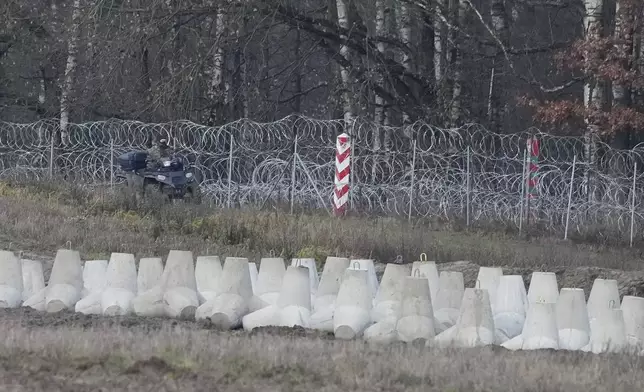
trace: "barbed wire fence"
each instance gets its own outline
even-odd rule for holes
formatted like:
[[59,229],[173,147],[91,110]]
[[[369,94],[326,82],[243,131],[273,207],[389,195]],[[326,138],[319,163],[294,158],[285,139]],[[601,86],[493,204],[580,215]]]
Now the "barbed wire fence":
[[[25,124],[0,122],[0,179],[44,180],[51,179],[95,186],[119,184],[114,176],[116,157],[127,151],[146,148],[161,135],[168,137],[176,151],[189,160],[194,167],[204,195],[217,207],[259,207],[286,203],[298,208],[331,210],[335,167],[335,139],[340,133],[347,132],[352,140],[350,211],[361,214],[403,216],[409,219],[428,218],[446,221],[462,221],[469,225],[502,224],[521,229],[531,224],[566,238],[572,233],[617,237],[631,243],[643,240],[644,207],[641,202],[644,144],[629,150],[617,150],[598,142],[598,159],[591,165],[584,160],[583,138],[555,136],[532,129],[512,134],[495,134],[474,123],[451,129],[442,129],[420,122],[401,128],[383,126],[359,119],[346,127],[343,120],[318,120],[294,115],[275,122],[261,123],[243,119],[216,127],[208,127],[185,121],[151,124],[133,121],[111,120],[69,125],[59,146],[53,141],[60,130],[58,120],[46,120]],[[530,191],[533,198],[526,198],[526,142],[535,137],[540,143],[535,188]]]

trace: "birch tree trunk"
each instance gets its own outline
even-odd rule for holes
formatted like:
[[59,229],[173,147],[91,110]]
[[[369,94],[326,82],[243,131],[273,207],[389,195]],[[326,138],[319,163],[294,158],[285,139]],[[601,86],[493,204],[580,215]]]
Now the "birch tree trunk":
[[[375,100],[375,107],[374,116],[375,124],[372,133],[372,148],[374,152],[380,151],[381,147],[381,138],[384,131],[386,140],[385,145],[389,145],[388,141],[390,138],[388,131],[381,126],[387,126],[389,122],[389,117],[384,107],[385,101],[382,96],[376,93]],[[387,28],[387,18],[386,20],[387,11],[386,0],[376,0],[376,32],[375,30],[376,37],[382,37],[386,36]],[[376,152],[372,159],[371,181],[375,184],[378,170],[378,156]],[[380,54],[384,56],[386,47],[384,42],[379,41],[377,44],[377,49]],[[378,82],[385,89],[385,80],[379,71]]]
[[[594,181],[592,173],[596,164],[598,135],[600,130],[599,125],[592,115],[593,111],[600,110],[605,104],[605,96],[602,84],[598,81],[588,77],[584,84],[584,105],[589,114],[585,117],[586,130],[584,137],[584,152],[585,158],[588,168],[585,174],[586,192],[589,200],[595,200],[595,190]],[[587,43],[600,39],[603,35],[603,24],[604,0],[584,0],[585,12],[583,23],[584,23],[585,38]],[[586,75],[590,74],[590,65],[593,54],[587,45],[585,56],[587,61],[586,70]]]
[[[633,48],[634,56],[634,61],[635,67],[637,71],[640,76],[644,76],[644,27],[642,27],[642,23],[644,23],[644,7],[642,7],[642,11],[636,16],[636,21],[640,26],[639,30],[635,35],[634,50]],[[644,91],[641,89],[634,89],[632,101],[637,105],[644,105]]]
[[[504,92],[503,77],[506,73],[507,69],[507,65],[501,48],[496,48],[496,53],[494,58],[490,76],[490,89],[488,107],[488,122],[492,131],[500,132],[502,127],[502,109],[503,105],[502,98]],[[492,0],[490,11],[492,26],[494,32],[505,49],[509,46],[510,37],[508,16],[504,0]]]
[[447,57],[445,52],[446,44],[446,31],[444,23],[438,15],[441,13],[446,16],[449,6],[448,0],[436,0],[433,23],[434,31],[434,54],[433,58],[434,76],[437,88],[441,85],[444,77],[444,64]]
[[212,53],[212,61],[207,69],[206,74],[208,78],[207,91],[207,97],[209,101],[209,105],[210,109],[208,115],[207,124],[212,126],[217,124],[222,121],[222,108],[224,107],[223,98],[224,93],[223,76],[224,57],[223,42],[225,34],[226,14],[223,5],[220,5],[217,11],[214,23],[215,25],[215,33],[213,47],[210,53]]
[[[401,42],[405,45],[406,49],[410,49],[411,37],[411,19],[410,8],[408,4],[401,1],[399,4],[399,35]],[[412,62],[408,51],[404,50],[401,62],[405,71],[409,72],[412,68]],[[410,124],[410,117],[403,107],[402,114],[403,125]]]
[[[385,36],[386,30],[386,9],[385,0],[376,0],[375,4],[376,10],[376,29],[375,31],[376,37],[381,37]],[[374,117],[375,123],[379,125],[384,124],[387,120],[387,116],[384,107],[384,99],[380,95],[376,94],[375,99],[375,104]],[[377,48],[380,54],[384,56],[385,50],[385,42],[377,42]],[[373,144],[374,151],[380,149],[380,137],[374,137]],[[378,78],[378,82],[384,89],[384,78],[380,76]]]
[[[351,93],[351,89],[350,70],[346,67],[341,67],[340,74],[343,87],[342,93],[343,115],[346,127],[348,127],[354,117]],[[348,9],[348,5],[346,0],[336,0],[337,13],[339,26],[347,32],[350,28],[350,23]],[[350,63],[351,59],[349,48],[343,44],[340,47],[339,54]],[[345,40],[348,38],[345,33],[341,33],[341,39]]]
[[[633,54],[634,48],[634,19],[633,10],[627,5],[623,5],[624,0],[617,0],[616,4],[615,25],[614,38],[616,42],[616,47],[623,72],[631,71],[629,61],[629,57]],[[612,96],[613,94],[612,106],[617,109],[630,107],[632,103],[631,98],[631,89],[624,83],[617,80],[612,83]],[[628,148],[630,129],[618,129],[613,137],[613,146],[617,148]]]
[[296,65],[294,85],[295,89],[294,93],[295,97],[294,102],[294,110],[296,114],[301,114],[301,105],[302,83],[302,74],[301,43],[302,45],[301,36],[301,32],[299,28],[296,28],[296,33],[294,49],[294,53],[296,61]]
[[[169,74],[171,78],[176,74],[177,67],[176,63],[178,45],[177,44],[179,32],[179,26],[174,26],[172,30],[172,37],[173,41],[172,48],[173,48],[171,54],[167,60],[166,58],[166,66]],[[172,0],[166,0],[165,2],[167,9],[168,7],[168,12],[173,13],[173,7]]]
[[74,0],[73,4],[68,43],[68,52],[64,77],[64,82],[61,89],[60,108],[60,136],[61,142],[65,145],[68,141],[68,127],[70,115],[71,103],[71,96],[74,85],[74,73],[77,65],[78,45],[80,26],[81,10],[80,12],[81,0]]
[[452,84],[452,97],[450,109],[450,118],[452,127],[458,127],[463,117],[462,93],[464,80],[463,69],[463,54],[461,49],[463,38],[461,33],[457,29],[463,26],[466,13],[467,5],[465,1],[459,0],[453,0],[453,24],[455,27],[452,33],[454,45],[451,56],[451,64],[453,69]]
[[[615,12],[615,27],[613,35],[614,40],[621,72],[625,73],[632,71],[629,59],[631,56],[635,57],[634,28],[634,9],[630,6],[629,1],[617,0]],[[613,80],[612,85],[612,107],[614,111],[631,107],[632,103],[631,88],[626,84],[619,80]],[[631,148],[630,139],[632,129],[628,128],[615,129],[611,142],[612,148],[623,149]],[[632,169],[626,160],[611,160],[611,168],[612,174],[619,178],[622,173],[626,173]],[[626,205],[631,192],[631,187],[630,180],[624,182],[622,186],[625,192],[619,192],[617,197],[620,204]]]

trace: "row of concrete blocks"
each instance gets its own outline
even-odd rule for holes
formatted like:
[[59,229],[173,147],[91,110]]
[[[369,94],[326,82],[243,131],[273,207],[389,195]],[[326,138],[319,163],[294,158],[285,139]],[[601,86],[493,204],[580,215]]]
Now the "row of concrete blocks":
[[[551,272],[533,272],[527,293],[522,275],[503,275],[502,269],[497,267],[480,267],[475,288],[464,288],[463,273],[444,271],[439,274],[433,261],[412,265],[412,273],[427,278],[430,288],[430,297],[422,296],[425,313],[423,339],[431,346],[450,346],[469,347],[500,345],[510,350],[559,349],[598,353],[619,352],[642,355],[644,347],[644,297],[626,296],[620,301],[617,281],[610,279],[595,279],[587,302],[583,288],[559,288],[556,275]],[[381,302],[374,305],[371,323],[364,328],[363,335],[368,341],[381,342],[418,338],[420,334],[401,335],[401,330],[412,328],[405,314],[410,306],[418,301],[418,297],[410,293],[414,280],[398,267],[387,265],[379,290],[387,286],[391,288],[388,305]],[[402,319],[396,310],[402,305]],[[431,297],[432,288],[437,294]],[[416,320],[415,327],[422,325]],[[387,310],[385,314],[378,308]]]
[[92,260],[82,263],[78,251],[60,249],[57,253],[49,281],[45,287],[42,263],[31,260],[20,260],[12,252],[0,251],[0,307],[25,306],[50,313],[69,308],[85,314],[163,316],[190,319],[206,319],[224,329],[243,327],[247,330],[263,326],[300,326],[332,332],[339,339],[363,338],[371,342],[412,341],[423,339],[430,345],[471,347],[495,344],[511,349],[532,349],[547,348],[590,351],[597,353],[609,351],[641,351],[644,340],[644,298],[626,296],[620,301],[616,280],[595,279],[587,304],[582,289],[564,287],[559,291],[555,273],[534,272],[527,293],[521,275],[503,275],[501,268],[485,267],[480,268],[476,288],[464,288],[463,273],[452,271],[439,272],[435,262],[420,261],[409,264],[387,264],[382,279],[378,281],[373,260],[328,257],[320,278],[314,259],[293,259],[288,268],[282,258],[262,258],[259,269],[245,258],[227,257],[223,266],[218,256],[198,256],[195,264],[190,251],[170,251],[164,268],[161,258],[141,258],[137,269],[133,254],[113,253],[110,260]]

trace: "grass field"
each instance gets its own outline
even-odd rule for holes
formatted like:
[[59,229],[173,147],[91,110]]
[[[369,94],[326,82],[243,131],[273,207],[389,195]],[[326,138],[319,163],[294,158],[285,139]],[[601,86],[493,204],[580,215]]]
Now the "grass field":
[[[142,390],[223,391],[544,391],[636,391],[644,384],[644,359],[636,357],[558,352],[509,352],[497,347],[472,350],[440,350],[397,344],[385,347],[371,346],[361,341],[342,342],[325,335],[299,329],[270,329],[250,334],[240,331],[220,332],[200,323],[135,317],[115,318],[93,317],[70,313],[51,315],[20,309],[0,312],[0,385],[7,390],[51,391]],[[0,183],[0,248],[29,252],[30,256],[51,260],[57,248],[70,246],[80,251],[84,259],[107,258],[112,251],[130,252],[139,257],[154,255],[165,256],[170,249],[192,250],[196,254],[259,257],[272,253],[286,257],[314,257],[321,261],[328,255],[375,258],[379,262],[390,262],[399,254],[407,261],[417,260],[421,252],[441,263],[469,259],[481,265],[498,265],[523,274],[533,270],[566,271],[593,266],[625,271],[641,270],[641,250],[537,237],[522,240],[510,233],[443,230],[390,218],[350,218],[339,220],[320,215],[289,215],[285,213],[211,209],[206,206],[147,206],[134,210],[124,197],[53,186]],[[587,287],[597,275],[594,269],[577,283]],[[625,272],[623,276],[643,275],[639,272]],[[643,282],[635,289],[644,290]]]
[[638,391],[644,381],[644,358],[616,355],[598,355],[547,351],[535,352],[510,352],[498,347],[467,350],[447,349],[440,350],[407,345],[373,346],[360,341],[343,342],[297,329],[270,329],[250,334],[242,332],[223,332],[205,329],[199,324],[158,319],[89,317],[76,314],[49,315],[22,310],[1,312],[0,333],[4,338],[0,343],[0,385],[6,390],[53,391],[141,391],[145,390],[172,391],[410,391],[471,392],[523,391],[540,392],[563,391],[569,392]]
[[136,209],[120,193],[115,196],[106,192],[90,193],[81,189],[42,185],[12,185],[0,182],[0,244],[6,247],[11,243],[12,249],[43,253],[52,256],[57,248],[71,246],[81,252],[84,258],[106,258],[113,251],[132,252],[137,256],[165,255],[169,249],[187,249],[199,254],[235,255],[256,258],[272,253],[286,257],[315,257],[322,262],[327,255],[369,257],[381,262],[393,261],[400,254],[405,261],[416,261],[421,253],[426,253],[429,260],[442,261],[471,260],[483,265],[526,267],[545,266],[594,266],[627,270],[641,269],[642,249],[570,241],[538,236],[520,239],[514,234],[501,231],[453,231],[393,218],[350,218],[339,220],[326,215],[308,214],[291,215],[278,211],[224,210],[200,206],[179,205],[161,206],[152,204]]

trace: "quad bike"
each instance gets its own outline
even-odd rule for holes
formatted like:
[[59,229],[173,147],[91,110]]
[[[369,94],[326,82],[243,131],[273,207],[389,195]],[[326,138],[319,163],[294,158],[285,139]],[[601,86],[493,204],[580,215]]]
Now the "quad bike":
[[168,158],[162,158],[150,168],[147,162],[147,153],[142,151],[132,151],[121,155],[117,158],[121,170],[116,173],[116,177],[125,179],[128,188],[133,189],[139,200],[152,193],[158,193],[162,195],[169,201],[181,200],[198,203],[201,201],[201,194],[198,182],[189,164],[185,164],[182,158],[174,154]]

